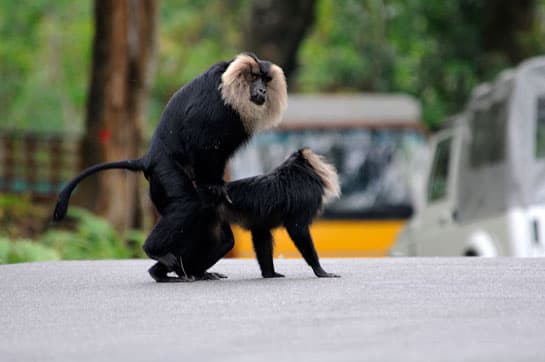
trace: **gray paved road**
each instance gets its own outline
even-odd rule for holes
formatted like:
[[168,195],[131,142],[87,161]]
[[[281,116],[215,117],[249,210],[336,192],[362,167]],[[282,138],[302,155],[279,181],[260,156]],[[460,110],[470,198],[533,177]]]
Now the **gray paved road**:
[[213,269],[230,275],[229,280],[163,285],[153,283],[145,273],[150,261],[110,261],[38,263],[0,266],[0,361],[331,361],[545,361],[545,259],[400,258],[396,259],[323,259],[324,269],[343,275],[340,279],[316,279],[301,260],[277,260],[277,270],[287,275],[286,279],[264,280],[259,278],[255,260],[223,260]]

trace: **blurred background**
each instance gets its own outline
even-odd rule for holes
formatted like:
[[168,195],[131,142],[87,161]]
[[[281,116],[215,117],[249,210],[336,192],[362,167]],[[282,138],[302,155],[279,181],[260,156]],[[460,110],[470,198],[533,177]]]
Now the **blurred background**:
[[[197,0],[161,1],[142,0],[96,1],[0,1],[0,263],[40,260],[142,257],[141,245],[157,217],[147,197],[147,184],[141,175],[118,171],[105,172],[84,182],[74,196],[68,220],[55,226],[49,222],[56,196],[63,184],[85,167],[100,162],[141,156],[165,105],[175,91],[217,61],[229,59],[246,49],[281,66],[287,75],[291,99],[281,128],[258,136],[232,160],[226,176],[232,179],[265,172],[279,164],[292,150],[307,145],[335,164],[341,177],[343,197],[328,207],[312,229],[320,256],[386,256],[401,232],[405,234],[405,247],[398,249],[397,255],[418,255],[416,242],[407,237],[407,220],[422,224],[418,211],[437,199],[437,184],[431,193],[427,176],[440,174],[445,188],[447,170],[454,167],[442,150],[438,162],[435,132],[466,124],[452,120],[452,115],[464,113],[478,84],[495,81],[505,71],[545,52],[545,0],[454,0],[446,2],[419,0]],[[249,236],[236,228],[236,245],[231,257],[252,257]],[[276,232],[276,257],[298,256],[285,234]],[[449,224],[472,222],[457,220],[459,206],[448,204]],[[527,224],[530,237],[542,229],[535,216]],[[505,235],[511,233],[503,219],[493,226]],[[484,137],[499,127],[491,122],[484,124]],[[517,125],[490,134],[505,138]],[[490,152],[506,154],[507,144]],[[506,247],[495,254],[516,254]],[[451,253],[466,255],[469,249]],[[538,118],[545,113],[537,106]],[[440,171],[429,171],[438,163]]]

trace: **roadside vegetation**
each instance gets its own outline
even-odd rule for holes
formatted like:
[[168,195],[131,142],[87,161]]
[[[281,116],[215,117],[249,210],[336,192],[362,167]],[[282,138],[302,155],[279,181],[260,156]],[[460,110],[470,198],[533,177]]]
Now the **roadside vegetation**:
[[122,234],[118,233],[108,221],[81,208],[73,207],[69,209],[67,220],[60,225],[51,225],[50,220],[52,208],[49,204],[33,203],[29,197],[8,195],[0,195],[0,264],[33,261],[90,259],[116,259],[142,257],[143,253],[141,248],[145,237],[144,231],[132,230]]

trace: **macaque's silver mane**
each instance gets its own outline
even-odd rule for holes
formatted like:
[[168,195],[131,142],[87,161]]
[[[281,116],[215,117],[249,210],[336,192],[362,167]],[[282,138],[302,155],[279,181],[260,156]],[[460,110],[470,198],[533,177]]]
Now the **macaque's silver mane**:
[[224,102],[232,107],[240,116],[246,130],[250,134],[275,127],[281,122],[283,114],[287,106],[287,88],[285,76],[281,68],[275,64],[271,64],[270,71],[271,81],[267,83],[267,91],[266,100],[263,105],[256,105],[250,99],[250,86],[249,81],[251,72],[259,74],[259,64],[251,57],[245,54],[239,54],[227,68],[223,74],[220,89]]

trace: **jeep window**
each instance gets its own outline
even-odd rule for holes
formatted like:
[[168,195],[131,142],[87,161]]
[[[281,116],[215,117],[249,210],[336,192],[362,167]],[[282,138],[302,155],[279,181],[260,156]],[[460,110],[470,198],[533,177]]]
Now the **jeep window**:
[[506,101],[496,101],[486,108],[476,110],[470,120],[471,137],[470,148],[470,161],[471,167],[476,168],[495,164],[505,159],[506,137],[507,107]]
[[450,137],[440,141],[437,145],[434,156],[430,178],[428,185],[427,196],[429,202],[431,202],[444,198],[447,193],[448,177],[451,151],[451,144],[452,138]]

